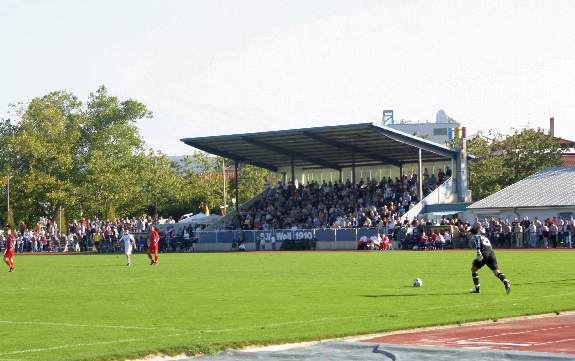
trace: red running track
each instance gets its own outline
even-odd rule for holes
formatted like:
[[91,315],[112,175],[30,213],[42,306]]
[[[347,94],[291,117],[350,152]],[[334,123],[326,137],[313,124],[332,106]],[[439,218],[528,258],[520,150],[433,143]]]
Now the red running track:
[[435,347],[452,347],[470,349],[489,349],[563,353],[575,355],[575,313],[557,315],[504,320],[497,322],[473,324],[460,326],[403,332],[385,335],[363,340],[365,342]]

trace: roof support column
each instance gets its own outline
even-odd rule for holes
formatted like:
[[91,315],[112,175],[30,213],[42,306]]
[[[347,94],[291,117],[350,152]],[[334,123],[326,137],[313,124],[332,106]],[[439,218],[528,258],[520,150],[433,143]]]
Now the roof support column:
[[353,188],[352,197],[352,201],[354,204],[354,208],[357,198],[356,177],[355,160],[355,155],[356,154],[352,153],[352,190]]
[[403,181],[403,177],[404,173],[403,163],[401,163],[399,167],[400,179],[402,181]]
[[235,181],[235,197],[236,201],[235,202],[236,214],[239,218],[239,191],[238,172],[238,160],[234,160]]
[[468,180],[467,157],[467,148],[466,139],[462,138],[458,152],[456,162],[456,179],[458,199],[461,202],[468,201]]
[[341,168],[339,171],[339,182],[342,183],[343,183],[343,172]]
[[423,198],[423,179],[422,174],[423,176],[422,161],[422,153],[421,148],[418,148],[418,173],[417,177],[418,181],[418,199],[420,202]]
[[293,157],[291,160],[291,180],[294,185],[295,185],[295,163]]
[[352,183],[355,187],[356,181],[356,177],[355,160],[355,155],[356,154],[352,153]]

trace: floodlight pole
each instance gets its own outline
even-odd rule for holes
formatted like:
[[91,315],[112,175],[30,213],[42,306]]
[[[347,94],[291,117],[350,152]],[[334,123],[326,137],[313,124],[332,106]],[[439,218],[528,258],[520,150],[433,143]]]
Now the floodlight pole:
[[356,181],[356,177],[355,160],[355,153],[352,153],[352,183],[355,187]]
[[356,179],[355,159],[355,153],[352,152],[352,182],[353,192],[352,191],[353,198],[353,202],[355,203],[357,199]]
[[12,176],[8,176],[7,185],[7,220],[10,213],[10,180]]

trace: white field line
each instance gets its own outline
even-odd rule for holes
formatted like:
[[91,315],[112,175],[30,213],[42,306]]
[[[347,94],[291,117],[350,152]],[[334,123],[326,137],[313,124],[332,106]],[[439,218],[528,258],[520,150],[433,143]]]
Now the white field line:
[[25,353],[40,352],[73,348],[86,347],[90,346],[103,345],[123,343],[136,342],[148,339],[154,339],[179,336],[191,334],[192,333],[178,333],[176,334],[162,335],[158,335],[145,337],[133,338],[118,340],[107,341],[103,341],[88,343],[81,343],[47,347],[43,348],[39,348],[20,350],[0,353],[0,356],[4,356],[21,354]]
[[134,326],[112,325],[90,325],[86,324],[66,323],[51,322],[33,321],[20,321],[0,320],[0,324],[28,325],[43,326],[58,326],[62,327],[83,328],[105,328],[116,329],[139,330],[161,330],[184,331],[189,331],[172,328],[166,328],[146,327]]
[[[310,324],[315,322],[332,321],[347,319],[355,319],[382,316],[375,314],[360,316],[331,317],[311,320],[304,320],[275,323],[264,325],[255,325],[242,327],[221,329],[212,329],[184,330],[185,332],[175,334],[163,335],[157,335],[149,337],[133,338],[121,340],[105,341],[89,343],[55,346],[45,348],[29,349],[0,353],[0,356],[34,352],[41,352],[53,350],[82,347],[110,344],[133,342],[140,341],[152,338],[156,339],[161,338],[207,333],[221,333],[246,330],[265,328],[270,328],[293,324]],[[454,305],[433,307],[424,309],[427,311],[432,310],[447,310],[465,307],[486,305],[483,301],[482,303]],[[75,327],[113,328],[114,327],[133,327],[131,326],[120,326],[96,325],[87,325],[77,326],[77,324],[63,324],[53,323],[56,325]],[[562,297],[575,295],[575,292],[563,294],[521,298],[521,300],[539,299],[546,298]],[[393,314],[413,312],[413,310],[405,310],[403,311],[395,311]],[[497,300],[490,303],[499,303]],[[32,321],[30,324],[34,324]]]

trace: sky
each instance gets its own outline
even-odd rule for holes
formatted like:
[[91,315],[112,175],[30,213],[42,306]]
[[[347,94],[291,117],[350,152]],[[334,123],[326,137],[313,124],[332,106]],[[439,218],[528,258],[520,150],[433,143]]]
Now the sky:
[[439,108],[468,128],[469,133],[491,129],[505,133],[526,126],[548,128],[550,115],[555,118],[556,135],[575,140],[575,1],[457,1],[267,0],[154,0],[77,1],[51,0],[0,0],[0,117],[5,117],[10,103],[25,102],[55,90],[71,91],[84,100],[101,85],[106,85],[110,94],[143,102],[154,113],[154,118],[139,121],[138,125],[148,146],[170,155],[189,155],[194,149],[179,142],[181,138],[367,122],[380,123],[383,109],[393,109],[396,120],[433,121]]

